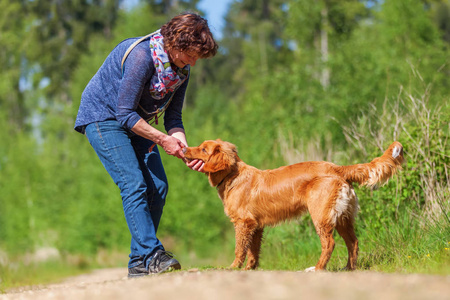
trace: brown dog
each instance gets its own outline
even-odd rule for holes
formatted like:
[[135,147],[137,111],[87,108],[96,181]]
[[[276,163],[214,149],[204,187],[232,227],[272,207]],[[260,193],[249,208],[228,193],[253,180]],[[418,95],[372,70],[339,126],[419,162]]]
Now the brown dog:
[[233,144],[219,140],[213,141],[205,141],[198,147],[189,147],[184,149],[186,160],[199,159],[205,162],[204,170],[212,187],[216,187],[223,203],[225,212],[234,224],[236,241],[235,250],[235,259],[231,266],[233,268],[241,268],[247,255],[246,270],[257,268],[264,226],[274,225],[284,220],[296,217],[307,211],[309,211],[322,245],[322,253],[316,266],[308,269],[310,271],[325,269],[333,251],[335,243],[333,237],[334,228],[343,237],[348,250],[348,260],[346,269],[355,270],[358,253],[358,242],[354,230],[354,222],[358,207],[358,200],[352,185],[353,182],[372,187],[385,182],[399,170],[403,161],[403,146],[398,142],[394,142],[381,157],[376,158],[369,163],[346,166],[339,166],[329,162],[304,162],[271,170],[260,170],[244,163],[238,156],[236,148]]

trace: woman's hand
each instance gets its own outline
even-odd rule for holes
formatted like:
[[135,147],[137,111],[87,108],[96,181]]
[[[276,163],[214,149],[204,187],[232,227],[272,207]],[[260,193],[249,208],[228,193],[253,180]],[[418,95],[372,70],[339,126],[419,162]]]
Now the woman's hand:
[[205,172],[203,170],[204,166],[204,162],[200,160],[196,159],[191,161],[185,160],[186,165],[191,169],[195,171],[201,172]]
[[[204,172],[203,170],[204,166],[204,162],[200,160],[189,160],[185,159],[184,153],[183,153],[181,148],[181,152],[182,156],[178,156],[176,157],[182,158],[186,165],[191,169],[195,171]],[[182,142],[183,148],[188,147],[187,144],[185,133],[183,128],[174,128],[170,130],[169,130],[168,134],[173,137],[176,138]]]
[[200,160],[196,159],[191,161],[186,160],[184,154],[182,150],[187,146],[177,138],[172,136],[166,136],[163,141],[162,140],[161,146],[168,155],[170,155],[174,156],[183,160],[189,168],[195,171],[202,172],[203,172],[204,162]]
[[180,140],[174,137],[170,136],[165,136],[165,137],[161,143],[161,146],[165,152],[169,155],[171,155],[181,159],[184,159],[184,155],[182,151],[182,150],[185,146]]

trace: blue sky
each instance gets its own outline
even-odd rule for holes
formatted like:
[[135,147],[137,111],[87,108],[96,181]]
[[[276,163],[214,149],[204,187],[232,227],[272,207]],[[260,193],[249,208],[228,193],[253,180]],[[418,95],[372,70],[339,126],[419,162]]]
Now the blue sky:
[[213,34],[216,38],[220,39],[222,35],[221,31],[224,25],[224,16],[228,10],[229,6],[233,0],[201,0],[198,5],[199,9],[200,9],[206,13],[206,17],[208,21],[211,30]]

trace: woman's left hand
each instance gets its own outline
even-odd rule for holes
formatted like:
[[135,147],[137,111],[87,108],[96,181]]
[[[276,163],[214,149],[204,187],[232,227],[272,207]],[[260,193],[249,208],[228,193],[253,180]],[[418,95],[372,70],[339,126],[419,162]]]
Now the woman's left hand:
[[200,160],[196,159],[195,160],[189,161],[185,160],[186,165],[191,169],[199,172],[203,172],[204,162]]

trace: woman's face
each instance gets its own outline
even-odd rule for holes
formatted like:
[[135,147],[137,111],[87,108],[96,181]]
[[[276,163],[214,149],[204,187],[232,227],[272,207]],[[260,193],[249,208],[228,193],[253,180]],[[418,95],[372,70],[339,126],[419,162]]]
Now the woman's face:
[[177,66],[177,67],[182,68],[186,66],[186,65],[195,66],[196,62],[199,58],[199,56],[194,52],[192,52],[184,50],[185,51],[173,49],[169,55],[171,62]]

